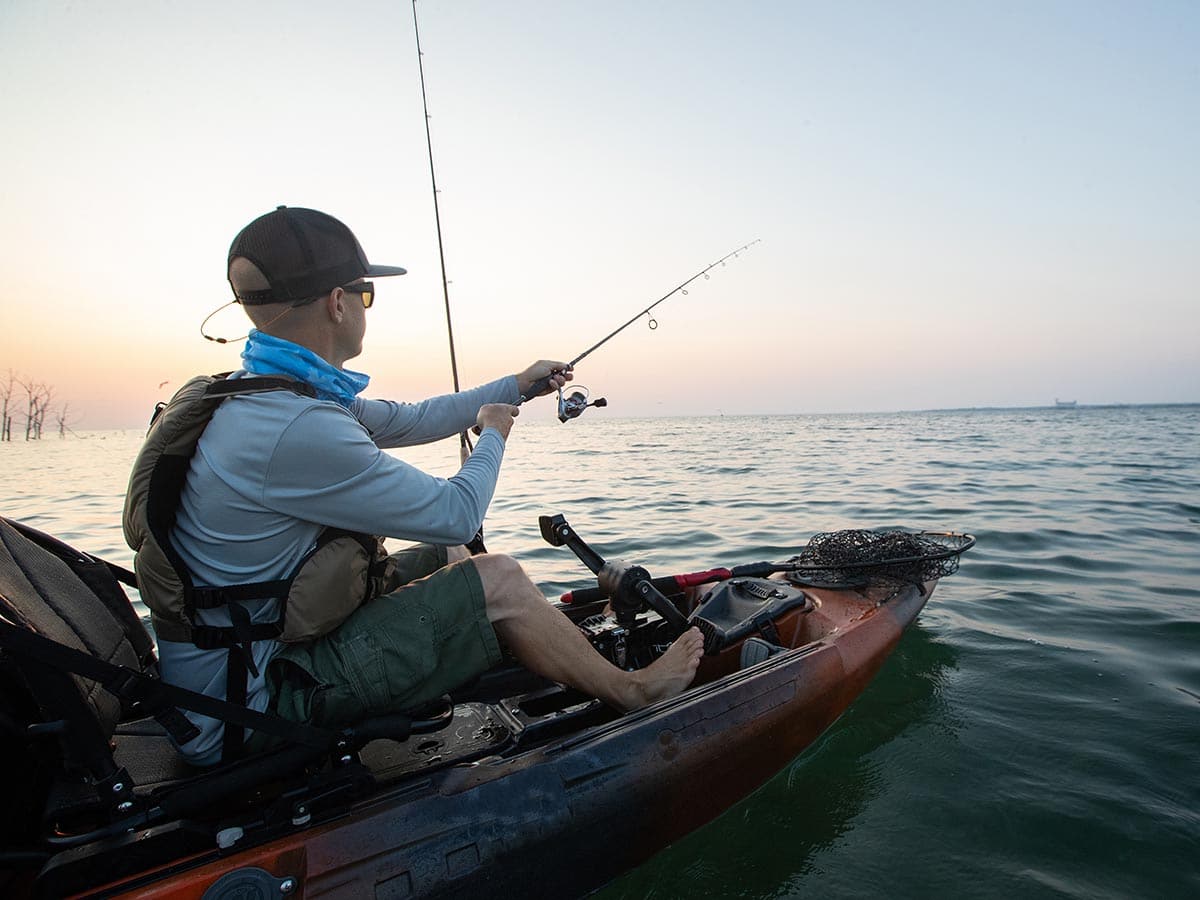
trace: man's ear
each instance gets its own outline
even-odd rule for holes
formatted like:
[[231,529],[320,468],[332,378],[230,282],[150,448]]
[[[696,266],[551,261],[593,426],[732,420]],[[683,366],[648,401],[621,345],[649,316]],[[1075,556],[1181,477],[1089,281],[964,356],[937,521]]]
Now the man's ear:
[[345,315],[346,311],[345,306],[345,292],[340,286],[332,290],[325,300],[327,312],[332,321],[340,323]]

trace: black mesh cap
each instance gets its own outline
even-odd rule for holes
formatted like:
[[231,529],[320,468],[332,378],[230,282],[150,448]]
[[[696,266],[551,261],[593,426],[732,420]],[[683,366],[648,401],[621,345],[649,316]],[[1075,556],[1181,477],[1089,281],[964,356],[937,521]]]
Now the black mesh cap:
[[258,218],[245,227],[234,240],[229,251],[228,264],[241,256],[254,264],[264,275],[270,287],[263,290],[234,292],[236,298],[244,304],[257,304],[303,300],[319,296],[364,276],[375,277],[406,274],[402,267],[371,265],[358,241],[348,227],[334,217],[312,209],[279,206],[276,210]]

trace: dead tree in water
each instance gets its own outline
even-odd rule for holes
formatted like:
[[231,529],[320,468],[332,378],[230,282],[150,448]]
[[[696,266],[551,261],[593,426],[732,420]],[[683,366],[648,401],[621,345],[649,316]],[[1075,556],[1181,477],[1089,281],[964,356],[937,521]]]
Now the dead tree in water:
[[4,379],[0,381],[0,441],[11,441],[11,432],[12,418],[9,409],[13,391],[16,381],[13,371],[10,369]]
[[55,412],[55,421],[57,425],[60,438],[64,438],[67,432],[74,434],[69,424],[69,404],[65,403]]
[[47,385],[18,379],[17,383],[26,391],[25,436],[25,441],[41,439],[45,417],[53,394],[53,389]]
[[[15,373],[10,369],[5,376],[0,376],[0,441],[12,441],[13,421],[20,405],[19,397],[14,395],[19,387],[25,394],[24,411],[25,441],[38,440],[42,438],[47,415],[51,413],[51,402],[54,396],[54,389],[51,385],[45,384]],[[61,438],[71,429],[67,403],[53,414]]]

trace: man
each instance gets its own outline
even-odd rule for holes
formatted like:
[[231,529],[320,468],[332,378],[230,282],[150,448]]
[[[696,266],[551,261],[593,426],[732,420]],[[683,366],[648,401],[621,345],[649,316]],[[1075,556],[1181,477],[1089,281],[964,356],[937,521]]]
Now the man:
[[[528,669],[629,710],[681,692],[693,679],[702,651],[702,637],[692,628],[649,668],[634,672],[621,671],[597,654],[574,625],[551,606],[515,560],[500,554],[469,555],[463,546],[479,529],[494,491],[518,403],[548,377],[548,394],[572,376],[562,362],[544,360],[481,387],[411,405],[357,397],[369,379],[343,366],[360,353],[375,286],[365,278],[405,274],[402,268],[371,265],[347,226],[315,210],[281,207],[249,224],[234,241],[228,259],[228,281],[252,322],[238,378],[281,375],[306,384],[315,397],[285,389],[231,396],[217,406],[191,458],[169,539],[196,585],[225,586],[288,579],[330,528],[423,543],[393,555],[401,588],[363,603],[331,633],[296,643],[261,638],[246,642],[246,705],[297,720],[333,726],[373,714],[415,708],[464,683],[500,661],[500,642]],[[160,637],[160,670],[167,681],[223,698],[231,651]],[[428,442],[474,427],[480,432],[475,450],[453,478],[434,478],[380,450]],[[222,759],[223,725],[214,719],[189,715],[202,732],[180,748],[191,762],[210,765]],[[250,612],[246,628],[279,617],[279,599],[260,599],[233,605]],[[237,623],[231,610],[199,609],[197,620],[230,628]],[[257,733],[249,741],[250,750],[265,745]]]

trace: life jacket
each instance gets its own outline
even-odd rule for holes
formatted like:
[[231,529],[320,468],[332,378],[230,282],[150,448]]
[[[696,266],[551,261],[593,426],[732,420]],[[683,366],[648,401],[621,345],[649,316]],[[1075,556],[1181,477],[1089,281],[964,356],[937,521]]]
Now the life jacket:
[[[221,402],[232,396],[280,390],[316,397],[310,385],[282,376],[258,376],[229,380],[226,374],[192,377],[168,403],[157,405],[145,441],[132,470],[124,508],[123,527],[127,543],[135,552],[135,570],[142,601],[151,609],[153,629],[159,641],[189,642],[202,649],[228,649],[227,700],[245,705],[247,674],[259,675],[250,651],[252,642],[264,640],[295,642],[310,640],[333,630],[364,602],[393,588],[393,566],[379,537],[327,528],[291,574],[285,579],[224,586],[197,585],[171,538],[183,489],[199,439]],[[279,616],[274,622],[254,623],[243,602],[279,598]],[[226,608],[232,624],[218,627],[198,621],[197,611]],[[242,730],[226,725],[225,760],[238,755]]]

